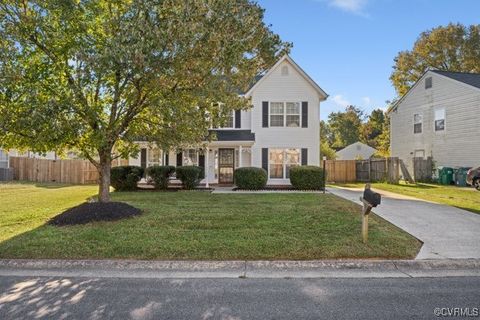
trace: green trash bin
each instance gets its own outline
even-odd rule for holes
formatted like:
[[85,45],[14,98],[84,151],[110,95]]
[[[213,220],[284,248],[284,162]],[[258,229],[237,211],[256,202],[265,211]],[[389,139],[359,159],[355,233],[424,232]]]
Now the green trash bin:
[[453,168],[449,167],[444,167],[439,171],[440,184],[447,185],[449,185],[454,184],[453,174],[454,172]]
[[466,187],[466,181],[467,173],[470,168],[464,167],[460,167],[455,170],[455,185],[458,186],[462,187]]

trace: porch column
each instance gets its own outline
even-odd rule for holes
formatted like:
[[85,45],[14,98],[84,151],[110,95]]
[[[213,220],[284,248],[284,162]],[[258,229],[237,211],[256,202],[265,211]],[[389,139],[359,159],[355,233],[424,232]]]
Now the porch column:
[[205,161],[205,174],[206,184],[206,188],[209,188],[209,149],[207,146],[206,150]]
[[238,163],[238,167],[242,167],[242,147],[240,144],[239,149],[239,156]]

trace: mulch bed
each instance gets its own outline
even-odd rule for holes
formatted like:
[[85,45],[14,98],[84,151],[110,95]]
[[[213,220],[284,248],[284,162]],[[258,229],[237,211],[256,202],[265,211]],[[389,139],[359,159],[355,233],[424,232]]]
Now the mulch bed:
[[241,189],[236,187],[231,190],[235,191],[323,191],[323,189],[319,190],[300,190],[288,185],[270,185],[258,190]]
[[[149,184],[139,184],[137,190],[135,191],[144,191],[165,192],[170,192],[187,191],[180,185],[169,185],[169,186],[166,190],[156,189],[155,189],[153,185]],[[211,187],[207,188],[203,186],[199,186],[192,190],[198,191],[212,191],[215,189]],[[190,191],[192,191],[191,190],[187,190]]]
[[112,221],[139,215],[141,214],[141,210],[125,203],[119,202],[110,202],[106,203],[96,202],[91,203],[84,203],[78,206],[69,209],[51,219],[47,224],[59,226],[84,224],[95,221]]

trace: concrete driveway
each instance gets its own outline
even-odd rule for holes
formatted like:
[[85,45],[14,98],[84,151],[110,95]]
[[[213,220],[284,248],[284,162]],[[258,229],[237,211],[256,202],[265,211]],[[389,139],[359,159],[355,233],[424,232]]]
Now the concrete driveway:
[[[480,258],[480,215],[450,206],[434,203],[377,189],[375,191],[382,194],[382,204],[373,210],[374,213],[416,237],[424,243],[416,259],[443,259]],[[328,192],[360,204],[359,198],[364,190],[341,188],[327,188]]]

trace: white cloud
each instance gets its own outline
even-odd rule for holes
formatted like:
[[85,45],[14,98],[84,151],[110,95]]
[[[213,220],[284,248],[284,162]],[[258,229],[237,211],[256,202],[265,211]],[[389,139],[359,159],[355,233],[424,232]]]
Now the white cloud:
[[332,99],[335,104],[344,108],[352,104],[346,99],[346,98],[339,94],[334,96],[333,97]]
[[366,96],[367,97],[362,97],[363,104],[367,107],[371,105],[372,102],[370,97]]
[[329,5],[354,14],[363,15],[365,16],[366,14],[364,10],[369,0],[328,0]]

